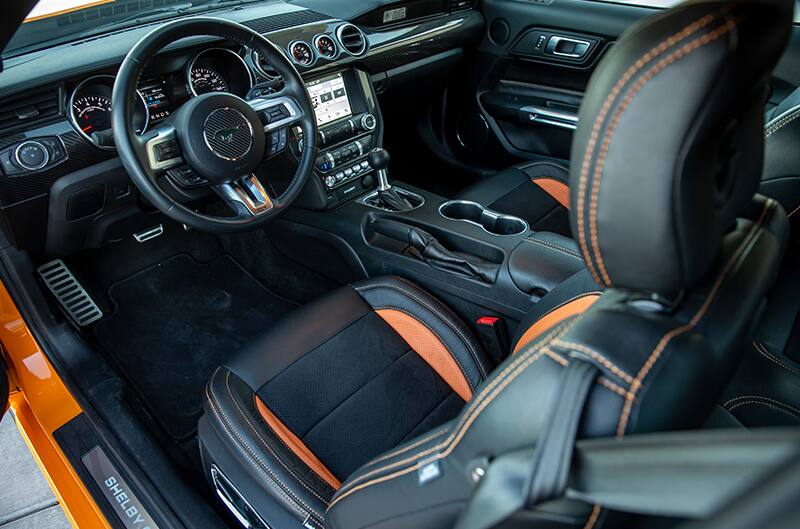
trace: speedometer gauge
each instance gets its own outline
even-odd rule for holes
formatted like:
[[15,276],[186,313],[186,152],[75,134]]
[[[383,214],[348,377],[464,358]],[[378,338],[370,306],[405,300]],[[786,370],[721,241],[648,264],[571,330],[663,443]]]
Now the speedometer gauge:
[[79,127],[86,135],[90,136],[95,132],[100,132],[105,131],[111,128],[111,99],[107,97],[99,95],[87,95],[76,99],[72,102],[72,110],[74,114],[76,122]]
[[205,67],[196,67],[191,70],[190,79],[191,87],[192,91],[195,95],[199,95],[211,92],[229,92],[229,88],[227,83],[223,77],[213,69]]
[[247,64],[240,54],[227,48],[216,47],[203,50],[196,54],[187,64],[185,68],[185,83],[188,90],[194,97],[210,93],[228,93],[244,98],[253,86],[253,76]]

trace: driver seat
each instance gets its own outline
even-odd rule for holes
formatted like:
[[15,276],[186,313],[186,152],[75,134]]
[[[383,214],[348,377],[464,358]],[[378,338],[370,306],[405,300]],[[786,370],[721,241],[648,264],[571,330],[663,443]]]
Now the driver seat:
[[[251,506],[239,504],[237,510],[254,512],[266,527],[322,526],[327,506],[342,482],[363,464],[398,445],[434,430],[457,416],[491,371],[488,357],[470,329],[446,306],[411,282],[398,277],[379,277],[343,287],[292,313],[268,333],[215,371],[206,389],[205,410],[198,429],[204,466],[212,483],[219,489],[221,474]],[[597,287],[584,270],[552,290],[527,317],[514,340],[514,351],[518,351],[561,321],[586,309],[600,297]]]

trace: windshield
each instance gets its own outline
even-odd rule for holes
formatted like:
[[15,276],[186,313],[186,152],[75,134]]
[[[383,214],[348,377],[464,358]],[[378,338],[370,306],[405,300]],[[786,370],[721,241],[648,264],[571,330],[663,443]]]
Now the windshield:
[[2,54],[7,57],[48,47],[65,42],[147,22],[206,11],[210,9],[266,0],[40,0],[20,27]]

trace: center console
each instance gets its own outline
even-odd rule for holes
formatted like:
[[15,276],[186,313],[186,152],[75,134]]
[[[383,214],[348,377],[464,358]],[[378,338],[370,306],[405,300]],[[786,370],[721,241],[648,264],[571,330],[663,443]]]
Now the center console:
[[290,208],[277,222],[285,228],[274,232],[275,241],[291,257],[308,264],[320,274],[340,283],[349,283],[365,277],[397,275],[410,279],[442,299],[466,321],[476,321],[488,316],[504,321],[512,330],[542,297],[585,267],[574,241],[555,234],[532,231],[524,220],[493,211],[475,202],[448,199],[405,184],[398,188],[389,184],[390,155],[382,148],[383,122],[369,78],[364,72],[352,69],[306,80],[315,109],[319,131],[319,148],[314,176],[306,187],[301,208]]
[[[300,206],[313,209],[330,209],[360,195],[375,186],[374,173],[367,160],[369,151],[381,143],[383,130],[380,114],[368,74],[358,70],[350,69],[307,80],[306,85],[314,107],[318,126],[318,152],[313,178],[299,202]],[[298,143],[302,149],[302,140]]]

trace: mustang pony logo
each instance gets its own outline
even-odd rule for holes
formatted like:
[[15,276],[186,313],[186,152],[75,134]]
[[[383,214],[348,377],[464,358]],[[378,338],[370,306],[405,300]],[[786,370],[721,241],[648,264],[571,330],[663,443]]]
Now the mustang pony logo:
[[233,142],[236,133],[239,130],[240,126],[237,126],[218,130],[214,134],[214,139],[223,143],[229,144]]

